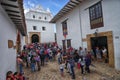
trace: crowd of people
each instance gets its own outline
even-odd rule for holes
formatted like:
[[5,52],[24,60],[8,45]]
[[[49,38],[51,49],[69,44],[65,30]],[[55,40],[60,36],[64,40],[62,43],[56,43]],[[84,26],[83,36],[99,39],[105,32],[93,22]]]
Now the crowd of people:
[[[67,73],[69,73],[72,79],[75,79],[75,71],[74,69],[77,64],[77,66],[78,69],[81,69],[81,74],[90,73],[90,69],[89,66],[91,65],[92,57],[94,56],[92,51],[89,51],[85,48],[84,50],[81,46],[78,50],[71,47],[67,48],[68,49],[63,49],[59,47],[58,46],[56,43],[41,44],[39,43],[33,43],[31,44],[30,44],[23,46],[23,50],[22,51],[18,53],[17,57],[18,71],[13,74],[13,72],[12,71],[8,71],[7,76],[7,80],[24,80],[26,79],[23,74],[24,74],[23,67],[24,66],[28,68],[30,68],[31,72],[41,71],[39,70],[41,70],[41,66],[45,66],[45,62],[46,63],[49,61],[55,61],[57,58],[57,61],[58,63],[61,76],[62,77],[66,76],[64,74],[66,68]],[[97,51],[98,53],[98,48],[96,48],[96,52],[97,58],[99,58],[98,54]],[[105,47],[103,50],[104,54],[106,52]]]
[[[17,61],[18,59],[18,66],[19,65],[20,66],[19,62],[18,58],[21,58],[25,64],[27,66],[25,67],[30,67],[31,68],[31,72],[33,72],[37,71],[35,70],[40,71],[42,65],[43,67],[46,61],[47,63],[49,59],[51,61],[55,59],[55,55],[57,54],[56,50],[57,52],[57,46],[54,44],[46,44],[32,43],[34,44],[25,45],[23,49],[22,53],[18,54],[18,57]],[[22,72],[21,68],[22,67],[19,67],[20,71],[21,74],[23,71]]]
[[31,73],[32,72],[40,71],[42,65],[43,66],[44,66],[46,61],[47,63],[49,59],[49,61],[55,60],[55,55],[58,53],[56,52],[58,47],[57,46],[55,43],[41,44],[37,43],[33,43],[31,44],[25,45],[23,46],[23,50],[20,52],[18,52],[17,57],[16,61],[17,59],[18,70],[17,74],[19,74],[18,77],[20,79],[16,79],[16,78],[12,71],[8,71],[6,75],[6,80],[26,80],[25,76],[24,78],[24,73],[23,68],[24,66],[31,69]]
[[75,72],[74,68],[77,63],[77,68],[82,70],[80,70],[81,72],[81,74],[90,73],[90,65],[94,66],[95,68],[95,65],[90,63],[94,60],[100,61],[98,60],[103,61],[107,62],[106,61],[107,57],[108,59],[107,54],[107,49],[104,47],[101,49],[97,47],[96,46],[95,51],[91,50],[88,51],[86,47],[84,50],[81,46],[78,50],[71,47],[68,48],[68,49],[64,51],[63,49],[58,50],[57,56],[58,64],[60,64],[60,68],[61,76],[64,76],[64,69],[66,69],[68,73],[69,73],[72,79],[75,79]]
[[57,54],[58,65],[59,64],[60,64],[60,68],[61,76],[64,76],[64,70],[65,68],[70,75],[72,79],[75,79],[75,70],[74,70],[76,63],[79,70],[80,68],[81,70],[81,74],[85,74],[85,72],[91,73],[90,72],[90,68],[89,67],[91,63],[91,56],[90,52],[87,51],[87,49],[83,50],[81,46],[79,50],[74,49],[71,47],[69,48],[65,51],[63,50],[59,50]]

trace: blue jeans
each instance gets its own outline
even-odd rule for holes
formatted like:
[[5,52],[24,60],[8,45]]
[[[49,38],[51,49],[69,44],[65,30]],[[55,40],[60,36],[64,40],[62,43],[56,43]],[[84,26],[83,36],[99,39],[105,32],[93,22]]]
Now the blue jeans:
[[61,62],[61,58],[58,58],[58,64],[62,63]]
[[31,69],[33,73],[35,70],[35,63],[31,63]]
[[19,64],[19,70],[22,75],[23,72],[23,65],[21,64]]
[[71,74],[73,80],[74,79],[75,79],[74,67],[72,66],[71,67],[72,76]]

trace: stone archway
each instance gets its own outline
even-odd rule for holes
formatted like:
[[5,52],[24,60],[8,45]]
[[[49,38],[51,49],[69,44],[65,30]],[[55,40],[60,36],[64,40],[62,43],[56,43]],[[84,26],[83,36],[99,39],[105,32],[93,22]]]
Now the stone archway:
[[[114,65],[114,51],[113,38],[112,31],[109,31],[105,32],[101,32],[97,34],[100,36],[106,36],[107,38],[108,51],[109,61],[109,65],[112,67],[114,67],[115,63]],[[90,41],[91,37],[95,37],[94,34],[88,34],[87,37],[87,44],[88,50],[91,50],[91,39]]]
[[38,40],[39,44],[41,41],[40,32],[29,32],[29,38],[28,36],[29,41],[28,39],[29,42],[27,43],[32,43],[32,37],[35,33],[39,38],[39,42]]
[[32,43],[36,43],[37,42],[38,44],[39,40],[39,36],[37,34],[33,34],[31,38],[32,42]]

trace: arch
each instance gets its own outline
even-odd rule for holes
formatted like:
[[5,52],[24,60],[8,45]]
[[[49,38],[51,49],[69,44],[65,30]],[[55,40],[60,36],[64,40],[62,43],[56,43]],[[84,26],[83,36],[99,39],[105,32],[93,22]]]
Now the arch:
[[33,44],[34,43],[39,42],[39,36],[37,34],[33,34],[31,38]]

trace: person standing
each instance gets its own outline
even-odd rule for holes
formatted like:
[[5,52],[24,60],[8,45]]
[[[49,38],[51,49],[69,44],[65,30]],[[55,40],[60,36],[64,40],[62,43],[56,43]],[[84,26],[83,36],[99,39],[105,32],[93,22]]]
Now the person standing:
[[75,62],[73,58],[72,57],[69,61],[70,65],[71,75],[72,79],[75,79],[75,71],[74,73]]
[[103,55],[103,58],[106,64],[107,62],[107,50],[104,46],[102,51]]
[[59,64],[61,64],[61,54],[60,49],[57,54],[58,65]]
[[23,63],[24,65],[22,58],[21,60],[20,55],[17,56],[17,61],[19,69],[19,71],[22,75],[23,73]]
[[101,61],[101,53],[99,47],[96,47],[96,49],[97,61]]
[[35,66],[36,60],[35,62],[35,58],[32,54],[30,61],[31,59],[31,71],[34,72],[35,70]]
[[63,61],[60,65],[60,72],[62,77],[64,77],[64,69],[65,65]]
[[39,72],[41,68],[40,63],[40,56],[37,54],[36,53],[35,59],[37,64],[38,70]]
[[84,74],[84,68],[85,62],[85,58],[84,57],[79,59],[80,63],[81,70],[81,74]]
[[89,67],[91,63],[91,55],[89,51],[85,58],[85,69],[89,74],[90,72],[90,68]]
[[74,55],[74,61],[77,62],[78,62],[79,58],[78,50],[75,50],[73,57]]
[[45,57],[45,53],[44,50],[41,50],[40,55],[41,62],[41,66],[44,66]]
[[91,60],[94,61],[95,59],[95,54],[92,48],[90,51],[91,56]]

